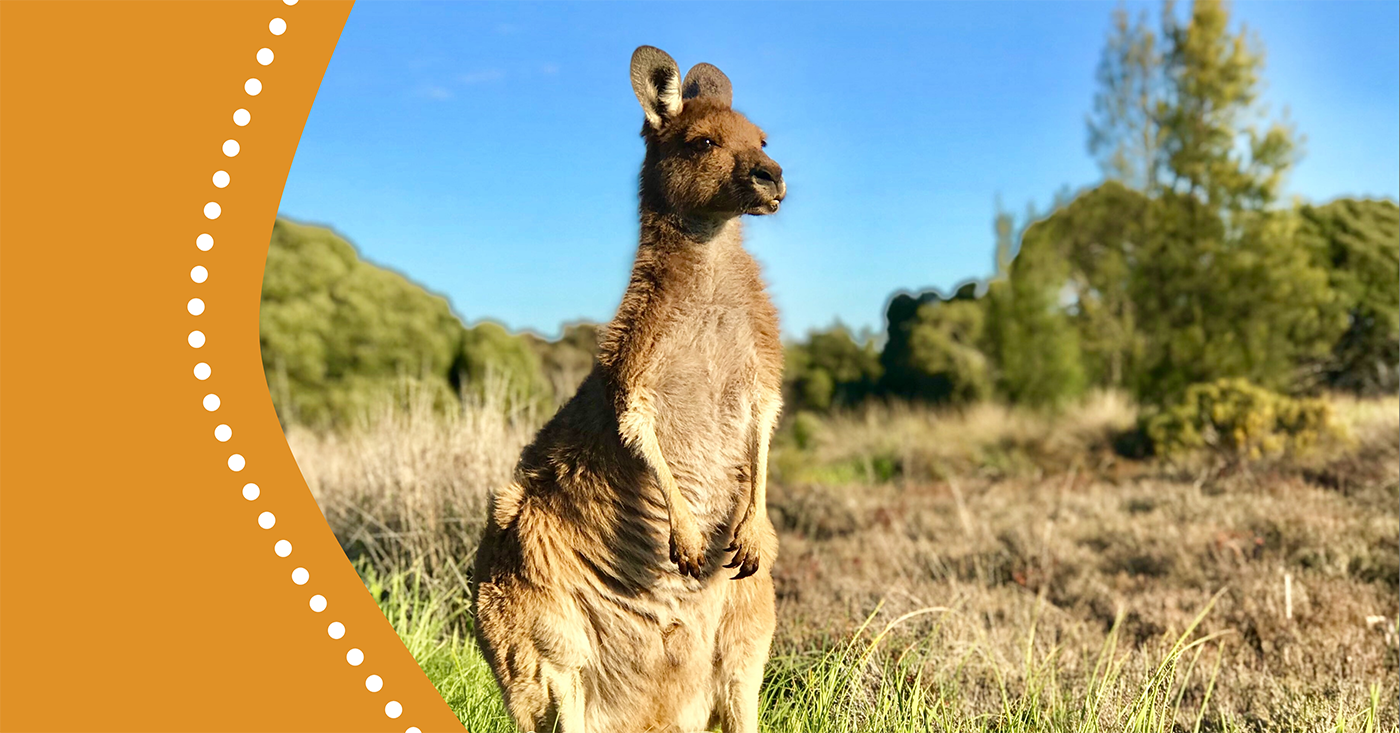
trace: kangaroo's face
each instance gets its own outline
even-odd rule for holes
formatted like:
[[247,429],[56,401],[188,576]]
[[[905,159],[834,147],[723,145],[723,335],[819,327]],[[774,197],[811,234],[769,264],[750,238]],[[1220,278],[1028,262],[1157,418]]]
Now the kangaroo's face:
[[644,45],[633,54],[631,74],[634,89],[647,117],[642,131],[648,149],[642,172],[642,195],[645,202],[680,214],[729,217],[745,214],[762,215],[776,213],[787,192],[781,167],[765,153],[765,133],[730,106],[733,93],[728,78],[714,66],[699,63],[681,80],[676,62],[663,51]]

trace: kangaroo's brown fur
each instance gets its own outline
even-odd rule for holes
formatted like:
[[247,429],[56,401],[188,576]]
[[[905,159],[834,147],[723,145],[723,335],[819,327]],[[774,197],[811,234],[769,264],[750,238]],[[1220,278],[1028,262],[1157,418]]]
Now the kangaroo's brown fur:
[[712,65],[697,64],[682,82],[674,60],[659,49],[643,46],[633,56],[631,79],[647,118],[643,131],[647,151],[641,175],[641,238],[630,281],[615,318],[603,332],[598,362],[577,391],[523,452],[512,483],[494,495],[476,563],[473,594],[477,636],[516,723],[525,731],[619,733],[699,731],[720,724],[725,732],[757,733],[759,688],[774,626],[774,598],[770,572],[778,544],[765,505],[768,446],[780,409],[782,355],[776,311],[765,292],[757,264],[741,245],[740,215],[774,213],[786,191],[780,168],[763,151],[763,132],[730,107],[730,81]]

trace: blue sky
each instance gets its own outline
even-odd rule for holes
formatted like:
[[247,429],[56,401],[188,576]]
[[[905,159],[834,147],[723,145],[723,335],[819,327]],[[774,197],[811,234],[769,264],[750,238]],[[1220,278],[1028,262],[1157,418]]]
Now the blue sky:
[[[991,273],[995,201],[1018,213],[1032,203],[1044,208],[1058,190],[1093,185],[1100,176],[1085,148],[1085,116],[1092,103],[1095,70],[1113,6],[1110,2],[650,3],[391,2],[360,0],[349,17],[301,139],[280,207],[284,217],[330,225],[356,245],[366,259],[398,270],[447,298],[467,322],[487,319],[553,336],[564,321],[610,319],[623,291],[636,242],[636,177],[642,157],[641,112],[628,82],[629,55],[638,44],[659,45],[685,68],[704,60],[722,68],[734,83],[735,106],[767,131],[770,153],[784,168],[790,195],[778,216],[747,220],[749,248],[762,263],[789,338],[839,320],[854,328],[882,329],[884,304],[896,289],[947,288]],[[1346,195],[1400,197],[1400,3],[1303,1],[1236,2],[1232,16],[1258,34],[1267,49],[1265,100],[1276,110],[1285,107],[1305,138],[1305,156],[1289,179],[1287,193],[1318,202]]]

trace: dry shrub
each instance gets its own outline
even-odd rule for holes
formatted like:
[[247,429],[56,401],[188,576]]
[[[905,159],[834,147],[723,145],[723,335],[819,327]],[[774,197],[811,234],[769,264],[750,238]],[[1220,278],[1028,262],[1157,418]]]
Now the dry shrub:
[[508,481],[519,454],[539,425],[539,415],[528,410],[508,408],[504,389],[491,388],[465,398],[459,410],[435,410],[430,395],[418,394],[409,399],[406,410],[386,405],[353,428],[339,432],[318,432],[294,426],[287,431],[288,441],[308,484],[341,544],[352,558],[366,556],[385,573],[404,567],[420,566],[434,581],[462,583],[481,532],[490,491]]
[[[1050,664],[1059,695],[1083,700],[1104,644],[1115,639],[1124,685],[1103,691],[1105,710],[1131,706],[1132,681],[1139,680],[1217,592],[1221,592],[1198,633],[1221,634],[1191,670],[1177,669],[1175,692],[1183,701],[1175,729],[1190,730],[1221,653],[1207,724],[1225,717],[1246,730],[1315,730],[1334,725],[1338,711],[1362,705],[1375,685],[1382,699],[1380,728],[1393,729],[1398,715],[1396,609],[1400,604],[1400,520],[1393,507],[1400,498],[1399,401],[1329,398],[1339,426],[1350,439],[1320,445],[1306,456],[1277,458],[1213,480],[1210,488],[1158,462],[1066,460],[1075,450],[1090,451],[1115,430],[1130,428],[1137,420],[1127,405],[1094,401],[1057,419],[988,407],[953,414],[892,407],[871,424],[850,415],[806,427],[815,437],[802,454],[808,476],[823,476],[813,461],[853,460],[859,451],[905,446],[964,468],[945,476],[905,474],[895,481],[841,484],[780,482],[770,492],[770,509],[780,525],[781,554],[774,573],[779,602],[778,653],[792,653],[841,639],[878,605],[888,617],[934,605],[951,611],[901,626],[892,645],[927,641],[932,649],[928,679],[961,675],[963,715],[986,715],[998,710],[1003,689],[1013,696],[1032,688]],[[976,465],[1002,446],[1013,445],[1035,470],[1009,473]],[[1121,729],[1122,720],[1104,719],[1104,729]]]
[[1020,409],[986,401],[962,408],[928,408],[900,402],[874,404],[821,419],[809,413],[799,413],[779,434],[772,465],[776,480],[789,483],[820,483],[837,484],[859,481],[870,483],[893,479],[920,480],[973,475],[1023,476],[1062,471],[1079,462],[1105,460],[1122,433],[1133,430],[1138,412],[1129,398],[1119,392],[1099,391],[1057,413]]
[[1181,457],[1205,450],[1228,459],[1257,459],[1289,453],[1301,452],[1337,434],[1336,421],[1329,403],[1323,399],[1290,397],[1273,392],[1242,379],[1222,379],[1214,382],[1191,385],[1179,400],[1146,420],[1146,431],[1157,453],[1166,457]]

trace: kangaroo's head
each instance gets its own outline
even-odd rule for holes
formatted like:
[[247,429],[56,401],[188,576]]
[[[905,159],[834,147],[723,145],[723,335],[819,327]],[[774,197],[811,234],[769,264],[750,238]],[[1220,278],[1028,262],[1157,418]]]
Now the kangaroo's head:
[[677,63],[662,50],[644,45],[635,50],[631,63],[631,81],[646,118],[642,132],[647,147],[641,178],[642,207],[687,216],[731,218],[744,214],[763,215],[775,213],[787,193],[780,166],[765,153],[765,135],[757,126],[731,108],[732,88],[729,79],[715,66],[703,62],[691,68],[682,81]]

